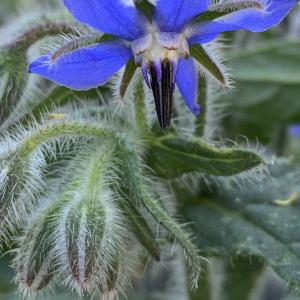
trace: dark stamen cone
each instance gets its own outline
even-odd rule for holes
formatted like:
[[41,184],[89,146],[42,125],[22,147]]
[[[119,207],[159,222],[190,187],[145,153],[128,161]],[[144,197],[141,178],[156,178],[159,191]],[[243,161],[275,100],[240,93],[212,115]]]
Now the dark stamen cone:
[[158,81],[156,70],[154,65],[151,65],[150,67],[151,85],[155,102],[157,114],[161,127],[162,127],[162,117],[161,100],[160,85]]
[[172,115],[173,93],[173,73],[172,68],[173,70],[171,63],[165,60],[162,64],[162,80],[161,84],[162,96],[162,100],[163,104],[162,106],[164,119],[163,117],[163,128],[166,128],[170,126],[171,119]]
[[173,77],[173,68],[171,63],[167,60],[164,60],[161,65],[161,82],[159,82],[159,78],[158,73],[160,70],[157,70],[154,64],[150,66],[151,85],[155,101],[156,109],[159,122],[162,129],[165,129],[169,127],[171,122],[172,112],[173,92],[174,88]]

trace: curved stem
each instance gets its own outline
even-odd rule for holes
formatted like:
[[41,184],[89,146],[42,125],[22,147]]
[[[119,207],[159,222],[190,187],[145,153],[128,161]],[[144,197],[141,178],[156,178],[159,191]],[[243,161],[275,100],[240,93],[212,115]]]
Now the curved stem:
[[198,255],[198,250],[191,240],[189,234],[184,231],[176,222],[172,217],[168,215],[166,211],[162,208],[158,200],[154,198],[147,192],[147,188],[141,185],[141,195],[142,203],[146,208],[158,222],[162,224],[165,228],[171,235],[181,246],[184,251],[187,258],[188,263],[191,269],[191,281],[192,279],[191,287],[197,287],[199,277],[202,267],[202,258]]
[[49,122],[36,128],[25,138],[21,144],[18,149],[18,154],[22,157],[26,157],[32,153],[38,146],[54,138],[68,135],[69,136],[76,136],[97,137],[113,139],[117,139],[117,134],[113,130],[90,123],[84,123],[73,121],[57,121],[55,122]]
[[5,46],[6,49],[13,50],[26,50],[33,44],[39,40],[47,36],[56,35],[64,33],[71,33],[75,30],[72,25],[62,22],[55,22],[47,20],[41,23],[31,27],[24,32],[18,37],[13,41]]

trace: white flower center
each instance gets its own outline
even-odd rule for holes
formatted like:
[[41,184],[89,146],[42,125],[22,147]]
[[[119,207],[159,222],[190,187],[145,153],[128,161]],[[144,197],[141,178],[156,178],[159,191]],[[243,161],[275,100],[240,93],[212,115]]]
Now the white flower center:
[[134,41],[132,44],[132,50],[134,54],[136,62],[138,65],[161,62],[165,60],[176,63],[180,57],[189,58],[189,49],[187,41],[185,35],[182,33],[165,32],[161,32],[154,28],[152,28],[147,35]]

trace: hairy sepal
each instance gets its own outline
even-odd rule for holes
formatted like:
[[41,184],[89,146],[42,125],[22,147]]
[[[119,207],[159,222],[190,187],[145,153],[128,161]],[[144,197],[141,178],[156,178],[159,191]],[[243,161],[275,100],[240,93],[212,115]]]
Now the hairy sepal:
[[146,181],[140,186],[141,198],[141,204],[150,212],[157,222],[165,228],[172,239],[181,246],[184,252],[186,260],[188,264],[189,269],[187,273],[190,279],[190,286],[192,289],[197,288],[198,281],[202,268],[203,258],[199,255],[199,251],[196,246],[192,243],[191,235],[184,230],[176,221],[173,217],[168,214],[166,210],[162,207],[160,198],[152,188],[150,183]]
[[57,225],[55,221],[55,216],[61,207],[60,201],[52,203],[48,203],[45,208],[29,217],[33,221],[27,224],[27,227],[23,236],[19,239],[16,258],[14,263],[16,271],[16,280],[19,285],[20,292],[28,296],[33,295],[48,286],[48,285],[58,271],[57,256],[54,250],[55,240],[55,236],[54,234],[57,229]]
[[231,13],[239,11],[248,8],[261,9],[263,8],[261,3],[259,1],[255,0],[236,0],[220,1],[218,0],[213,3],[212,3],[207,12],[196,17],[193,21],[194,25],[195,24],[216,19],[220,17],[225,16]]
[[194,44],[190,49],[191,54],[200,65],[209,73],[216,79],[221,86],[226,86],[227,84],[227,80],[225,72],[223,71],[221,67],[218,63],[214,61],[207,51],[206,51],[204,47],[199,44]]
[[[109,277],[110,273],[114,271],[110,270],[110,266],[117,258],[117,251],[120,240],[119,236],[121,231],[117,223],[120,218],[117,211],[114,207],[109,207],[111,199],[105,195],[103,189],[96,199],[83,198],[77,205],[71,205],[65,209],[64,229],[62,236],[65,240],[66,249],[65,249],[71,274],[72,280],[71,284],[74,285],[79,294],[92,293],[97,286],[101,286],[103,278]],[[111,289],[117,288],[114,285]]]
[[[126,228],[122,215],[115,202],[115,198],[109,187],[110,170],[113,169],[111,153],[112,155],[114,147],[111,143],[104,146],[99,146],[99,144],[85,154],[82,159],[74,163],[73,167],[78,171],[71,181],[68,195],[70,202],[63,210],[61,214],[58,218],[60,226],[57,251],[62,251],[62,255],[60,255],[60,264],[63,269],[66,265],[65,272],[70,273],[69,280],[69,285],[73,288],[80,294],[92,294],[97,290],[105,296],[112,292],[117,292],[123,288],[122,283],[127,280],[127,274],[118,274],[118,269],[120,257],[120,252],[126,249],[123,244]],[[120,282],[114,279],[118,277],[126,278]]]
[[144,208],[151,214],[158,224],[162,224],[168,233],[174,240],[180,244],[186,255],[187,261],[190,267],[191,273],[191,287],[196,287],[201,269],[201,258],[198,254],[198,251],[192,242],[189,234],[185,232],[182,228],[168,213],[165,208],[162,198],[156,193],[152,182],[143,175],[143,170],[139,156],[132,144],[125,142],[122,157],[126,159],[127,164],[123,165],[124,173],[122,174],[126,176],[127,187],[129,192],[131,203],[136,207]]
[[128,199],[124,199],[121,203],[121,207],[129,221],[130,226],[134,234],[143,247],[145,248],[156,261],[160,261],[160,248],[157,241],[155,236],[146,219],[139,211]]
[[125,68],[121,83],[120,88],[120,96],[122,100],[125,96],[127,90],[134,76],[137,66],[134,61],[135,60],[130,60],[127,64]]
[[0,194],[0,212],[3,217],[0,222],[1,226],[0,233],[0,239],[4,242],[8,242],[11,235],[34,208],[41,192],[45,189],[44,178],[44,173],[46,165],[46,156],[52,156],[56,157],[56,142],[60,145],[74,140],[74,138],[102,138],[108,140],[114,140],[116,137],[114,131],[95,124],[77,121],[59,120],[43,122],[42,124],[33,124],[27,128],[20,128],[4,135],[1,141],[2,146],[0,154],[0,183],[1,187]]
[[[0,183],[1,187],[0,192],[0,213],[2,217],[0,221],[0,235],[1,247],[5,244],[9,243],[11,235],[15,233],[18,228],[32,211],[37,203],[36,202],[44,187],[43,176],[43,170],[45,166],[45,160],[42,151],[37,151],[33,156],[20,158],[17,154],[3,153],[0,157]],[[13,143],[10,139],[8,143]]]

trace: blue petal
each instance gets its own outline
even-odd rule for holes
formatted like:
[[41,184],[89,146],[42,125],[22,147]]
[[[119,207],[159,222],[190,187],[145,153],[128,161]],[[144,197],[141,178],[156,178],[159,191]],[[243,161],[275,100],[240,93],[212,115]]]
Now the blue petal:
[[196,16],[206,11],[208,8],[210,0],[158,0],[156,5],[156,9],[154,19],[161,31],[166,32],[181,32],[185,26],[189,24]]
[[135,8],[133,0],[131,5],[127,4],[125,0],[63,0],[66,6],[76,19],[93,27],[103,32],[129,40],[133,40],[143,35],[145,31],[146,23],[146,18]]
[[188,59],[188,60],[181,58],[179,61],[177,74],[176,77],[176,82],[183,97],[190,111],[196,115],[200,113],[201,109],[197,102],[197,97],[198,77],[196,68],[194,62],[192,58]]
[[240,10],[218,18],[212,21],[207,22],[194,26],[194,36],[188,41],[192,44],[197,43],[206,43],[211,41],[217,37],[220,33],[228,31],[239,30],[248,30],[254,32],[260,32],[265,31],[279,24],[288,14],[296,4],[298,0],[258,0],[262,7],[263,8],[249,8]]
[[51,55],[42,56],[31,64],[28,72],[37,74],[61,85],[77,90],[87,90],[105,84],[117,71],[123,67],[132,56],[131,50],[118,41],[117,41],[98,44],[97,46],[82,48],[64,55],[60,57],[53,62],[51,60]]
[[290,126],[289,125],[288,130],[289,134],[293,137],[300,138],[300,124],[295,124]]

